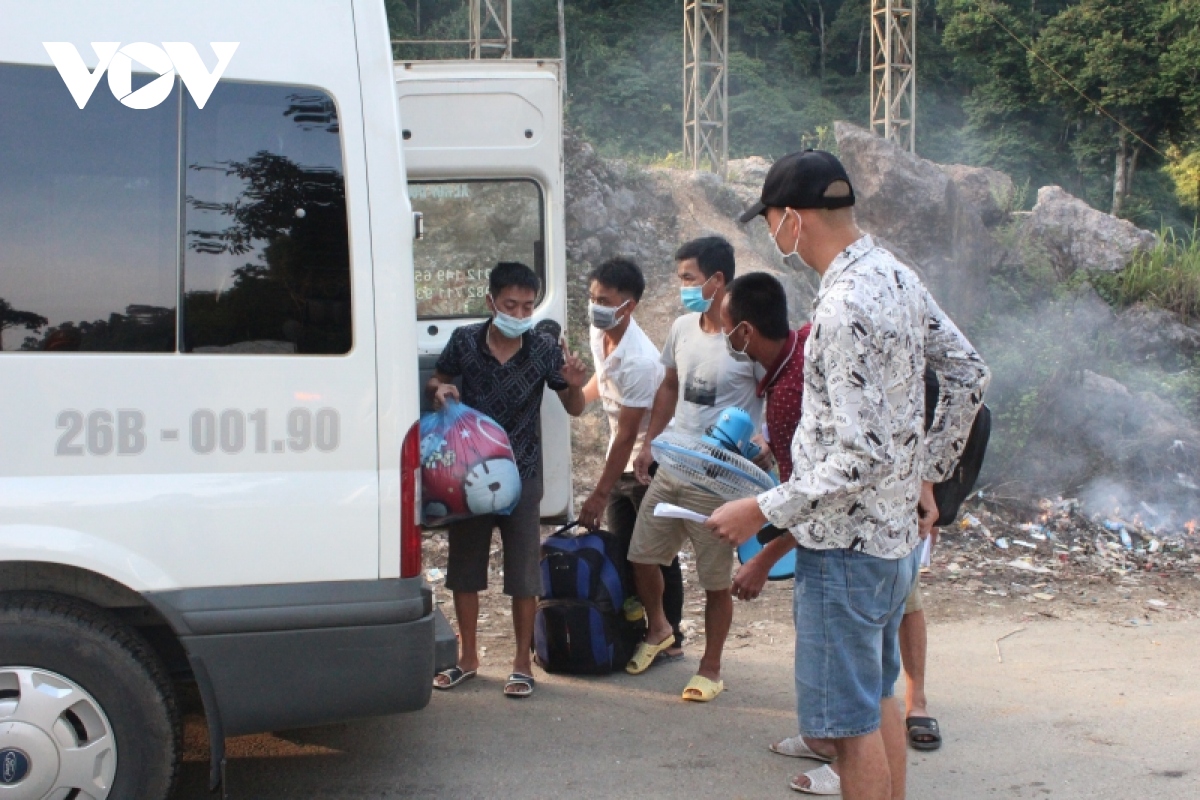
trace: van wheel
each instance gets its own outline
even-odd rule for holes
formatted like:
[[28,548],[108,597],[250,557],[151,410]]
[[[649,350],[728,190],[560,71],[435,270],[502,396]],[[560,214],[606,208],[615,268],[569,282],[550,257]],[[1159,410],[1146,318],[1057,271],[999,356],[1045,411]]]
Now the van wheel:
[[158,658],[139,635],[103,610],[70,598],[46,593],[16,592],[0,595],[0,796],[14,800],[34,800],[45,797],[165,800],[173,787],[182,742],[174,694]]

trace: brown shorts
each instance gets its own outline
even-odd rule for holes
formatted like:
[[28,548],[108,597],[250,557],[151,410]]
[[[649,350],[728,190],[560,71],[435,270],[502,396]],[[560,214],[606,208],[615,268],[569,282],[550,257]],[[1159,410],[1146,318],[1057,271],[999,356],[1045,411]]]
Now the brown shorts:
[[913,580],[912,588],[906,600],[904,614],[908,614],[923,610],[923,606],[920,582],[920,573],[918,572],[917,577]]
[[680,551],[685,540],[690,540],[696,557],[696,567],[700,584],[706,591],[718,591],[731,588],[734,548],[716,537],[710,529],[699,523],[672,518],[654,517],[654,510],[659,502],[671,503],[707,516],[724,503],[722,499],[674,478],[663,469],[659,469],[642,500],[629,551],[629,562],[669,566]]
[[540,506],[543,493],[543,482],[540,476],[523,480],[520,500],[510,515],[485,515],[450,524],[448,531],[449,548],[446,585],[449,590],[461,592],[478,592],[487,588],[489,563],[493,528],[499,528],[503,553],[503,593],[515,598],[538,597],[543,593],[540,563]]

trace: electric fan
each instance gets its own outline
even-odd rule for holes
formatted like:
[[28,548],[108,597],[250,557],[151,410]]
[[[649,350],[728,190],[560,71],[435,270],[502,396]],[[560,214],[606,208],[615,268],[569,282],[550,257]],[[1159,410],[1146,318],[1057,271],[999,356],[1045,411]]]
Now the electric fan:
[[[745,499],[777,486],[777,481],[750,460],[760,449],[749,440],[755,431],[750,415],[741,408],[733,407],[723,411],[714,426],[702,437],[667,431],[651,442],[652,451],[660,467],[676,478],[728,501]],[[768,543],[779,535],[791,535],[769,524],[737,548],[740,562],[745,564]],[[774,581],[794,576],[795,560],[793,550],[772,567],[768,577]]]

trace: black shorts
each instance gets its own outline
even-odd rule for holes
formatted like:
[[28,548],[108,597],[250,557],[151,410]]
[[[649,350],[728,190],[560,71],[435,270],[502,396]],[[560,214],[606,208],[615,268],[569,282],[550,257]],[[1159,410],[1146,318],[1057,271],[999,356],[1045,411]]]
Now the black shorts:
[[502,545],[504,578],[502,591],[513,598],[537,597],[543,594],[540,565],[540,506],[543,493],[543,483],[540,475],[523,480],[520,500],[510,515],[485,515],[450,524],[448,529],[449,551],[446,585],[453,592],[480,592],[488,587],[488,569],[493,529],[499,527]]

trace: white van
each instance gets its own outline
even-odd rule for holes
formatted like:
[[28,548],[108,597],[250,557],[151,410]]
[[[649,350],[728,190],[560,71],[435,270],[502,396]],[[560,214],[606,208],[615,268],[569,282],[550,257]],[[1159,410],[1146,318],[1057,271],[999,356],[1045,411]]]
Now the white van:
[[[547,65],[437,67],[393,65],[380,0],[29,2],[0,0],[0,638],[0,797],[164,798],[170,790],[181,750],[174,680],[195,680],[207,715],[215,786],[227,736],[422,708],[428,701],[434,668],[454,663],[456,645],[423,580],[419,520],[419,377],[455,325],[483,314],[479,293],[492,262],[508,258],[531,262],[547,279],[538,316],[562,321],[565,297],[557,80]],[[554,403],[546,422],[546,517],[564,516],[571,507],[566,419]],[[428,216],[430,235],[414,281],[414,213],[406,192],[402,128],[419,208]],[[454,256],[444,236],[462,222],[463,244],[470,263]]]

